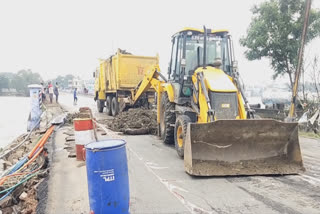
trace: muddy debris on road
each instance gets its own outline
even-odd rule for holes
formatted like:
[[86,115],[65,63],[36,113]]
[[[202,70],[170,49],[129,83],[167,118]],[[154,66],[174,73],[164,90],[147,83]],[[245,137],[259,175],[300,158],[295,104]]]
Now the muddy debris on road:
[[119,113],[114,119],[106,121],[107,127],[114,131],[121,132],[125,134],[133,135],[146,134],[151,134],[156,135],[157,133],[157,119],[156,112],[157,111],[153,110],[138,108],[133,108],[135,109],[130,109],[127,111]]

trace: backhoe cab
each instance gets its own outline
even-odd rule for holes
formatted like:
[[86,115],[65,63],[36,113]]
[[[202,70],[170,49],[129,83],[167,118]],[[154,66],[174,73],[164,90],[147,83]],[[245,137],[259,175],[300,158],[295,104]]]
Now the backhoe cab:
[[[172,41],[172,46],[171,59],[168,71],[168,78],[176,93],[174,99],[176,103],[190,103],[199,115],[196,122],[209,122],[218,119],[246,119],[245,110],[243,107],[243,101],[242,94],[238,93],[237,84],[241,87],[240,84],[235,82],[235,78],[237,74],[236,69],[236,63],[234,60],[232,43],[228,31],[224,30],[214,31],[209,29],[199,30],[186,28],[173,36]],[[220,105],[214,100],[227,101]],[[238,95],[241,99],[237,100]],[[202,94],[198,92],[202,90]],[[192,99],[188,98],[192,95]]]

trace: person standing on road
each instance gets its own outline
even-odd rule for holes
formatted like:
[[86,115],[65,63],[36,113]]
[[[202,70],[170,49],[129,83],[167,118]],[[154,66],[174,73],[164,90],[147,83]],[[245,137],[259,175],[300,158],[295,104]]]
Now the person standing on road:
[[48,87],[50,102],[51,103],[52,103],[53,97],[53,93],[54,93],[52,84],[50,83],[52,82],[49,82]]
[[42,102],[45,102],[46,98],[45,91],[44,83],[42,81],[41,83],[41,92]]
[[77,88],[75,88],[74,91],[74,105],[78,104],[77,103],[77,99],[78,101],[77,96]]
[[56,81],[56,84],[54,88],[54,93],[56,97],[56,103],[58,103],[59,90],[58,89],[58,84]]

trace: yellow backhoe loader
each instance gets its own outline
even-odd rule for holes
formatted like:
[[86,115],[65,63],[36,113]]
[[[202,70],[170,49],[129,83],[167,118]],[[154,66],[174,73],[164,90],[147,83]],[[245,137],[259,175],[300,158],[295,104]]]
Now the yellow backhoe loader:
[[294,174],[304,171],[298,136],[298,123],[286,123],[274,120],[254,119],[254,115],[249,106],[243,92],[243,87],[240,81],[230,36],[227,30],[218,30],[186,28],[172,36],[172,45],[171,58],[168,71],[168,78],[163,77],[157,64],[147,72],[144,78],[132,92],[131,105],[138,101],[142,94],[153,87],[157,94],[157,120],[159,128],[159,137],[167,144],[174,143],[179,156],[183,158],[186,172],[192,175],[201,176],[250,175],[283,174]]

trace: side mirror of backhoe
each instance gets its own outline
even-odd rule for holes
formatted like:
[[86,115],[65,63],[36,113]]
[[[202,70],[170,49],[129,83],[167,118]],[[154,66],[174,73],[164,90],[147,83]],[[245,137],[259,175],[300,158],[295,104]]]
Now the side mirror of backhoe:
[[93,78],[95,78],[95,72],[93,72]]

